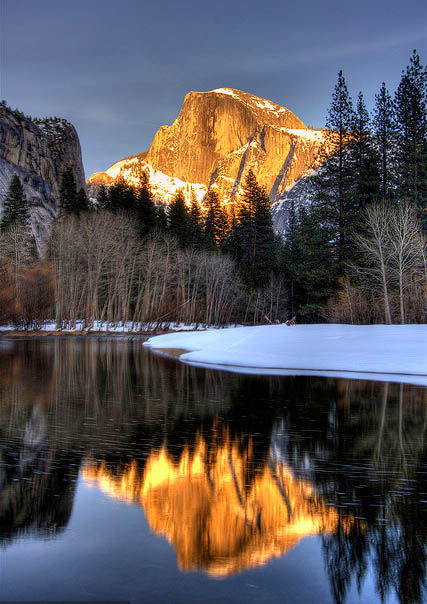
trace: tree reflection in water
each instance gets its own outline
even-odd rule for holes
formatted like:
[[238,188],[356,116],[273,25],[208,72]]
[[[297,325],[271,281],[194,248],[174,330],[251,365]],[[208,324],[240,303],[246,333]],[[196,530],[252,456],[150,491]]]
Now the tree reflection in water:
[[13,341],[0,355],[1,443],[0,490],[0,537],[3,544],[29,534],[44,538],[53,537],[66,526],[70,517],[78,474],[115,497],[142,505],[153,530],[166,536],[174,546],[182,570],[197,569],[216,575],[228,575],[260,564],[285,553],[306,535],[322,534],[324,562],[335,601],[343,603],[354,579],[360,590],[368,568],[373,568],[379,600],[384,601],[394,590],[401,603],[422,601],[425,583],[426,539],[424,470],[426,462],[424,439],[427,422],[425,389],[407,385],[341,379],[256,377],[194,368],[150,354],[136,341],[103,338],[84,339]]

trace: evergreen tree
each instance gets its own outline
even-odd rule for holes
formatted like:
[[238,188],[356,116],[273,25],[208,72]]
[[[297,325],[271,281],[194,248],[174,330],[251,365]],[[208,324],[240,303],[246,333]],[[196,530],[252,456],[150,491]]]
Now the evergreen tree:
[[424,230],[427,230],[427,217],[424,209],[427,204],[426,178],[427,174],[427,117],[426,111],[427,99],[427,68],[421,65],[419,55],[414,51],[406,70],[402,72],[402,77],[395,95],[396,118],[396,125],[398,141],[397,165],[398,173],[398,192],[401,199],[410,199],[418,209]]
[[189,216],[190,230],[190,238],[192,247],[196,249],[202,249],[204,241],[202,223],[202,217],[200,207],[193,189],[191,192],[191,203]]
[[283,269],[288,282],[290,293],[291,312],[304,321],[318,321],[321,317],[321,311],[328,298],[336,292],[338,282],[337,275],[336,248],[330,246],[331,229],[321,225],[317,212],[314,208],[307,209],[302,207],[297,214],[293,208],[289,219],[289,228],[286,238],[282,255]]
[[174,197],[172,202],[169,207],[168,218],[168,226],[170,234],[177,240],[179,246],[183,249],[189,246],[191,242],[190,221],[183,193],[180,189]]
[[218,196],[216,192],[211,190],[208,193],[206,197],[207,212],[204,221],[203,230],[205,242],[208,249],[217,249],[226,237],[228,224],[226,215],[222,207]]
[[354,202],[353,204],[356,214],[367,205],[377,199],[380,192],[380,187],[378,165],[378,158],[375,151],[370,126],[370,117],[365,105],[362,92],[359,92],[357,104],[352,131],[352,141],[350,147],[350,152],[352,156],[354,180]]
[[301,301],[299,277],[299,271],[302,264],[301,251],[302,248],[300,239],[301,231],[294,202],[292,200],[287,224],[285,241],[281,251],[281,256],[280,263],[288,285],[289,305],[291,316],[297,315],[298,308]]
[[375,132],[375,141],[379,159],[380,185],[380,193],[383,201],[393,198],[394,178],[393,162],[395,153],[395,128],[394,103],[383,81],[380,91],[375,98],[376,99],[373,121]]
[[27,200],[20,180],[17,174],[14,174],[11,179],[4,201],[3,213],[0,225],[0,230],[4,231],[6,229],[12,224],[28,225],[29,223],[30,217]]
[[137,196],[133,187],[126,183],[124,179],[121,177],[108,188],[108,201],[105,209],[114,212],[137,212]]
[[274,231],[271,210],[271,202],[265,190],[261,189],[262,194],[259,197],[255,213],[256,249],[254,257],[254,284],[258,287],[264,287],[269,282],[272,275],[277,270],[278,260],[278,246],[279,240],[276,236]]
[[77,196],[77,192],[75,179],[73,171],[70,166],[62,175],[60,190],[60,203],[59,212],[62,214],[70,214],[75,213],[76,209]]
[[168,216],[165,205],[159,202],[155,207],[156,213],[156,229],[160,232],[167,232],[168,228]]
[[76,196],[76,202],[74,212],[77,216],[78,215],[83,212],[85,212],[89,210],[89,202],[85,191],[82,187],[78,192]]
[[228,248],[237,261],[243,279],[249,289],[256,289],[264,287],[268,282],[277,265],[277,242],[274,232],[271,213],[271,203],[264,188],[259,186],[254,173],[250,170],[247,176],[245,190],[237,214],[236,221],[232,230],[228,244]]
[[140,179],[140,185],[137,200],[137,211],[136,211],[139,227],[140,234],[143,236],[147,236],[149,234],[155,229],[157,216],[156,209],[150,189],[148,176],[144,171]]
[[109,202],[108,197],[108,193],[107,189],[105,185],[101,185],[98,192],[97,197],[97,208],[100,210],[109,208],[108,207]]
[[345,263],[349,256],[351,231],[358,218],[358,209],[355,201],[354,188],[353,157],[349,150],[351,142],[351,133],[355,120],[355,115],[344,77],[341,70],[338,75],[338,81],[334,90],[326,124],[329,131],[325,136],[325,142],[323,150],[323,166],[313,178],[316,191],[314,202],[321,224],[327,224],[332,230],[332,236],[335,241],[338,252],[338,260],[341,272],[343,272]]

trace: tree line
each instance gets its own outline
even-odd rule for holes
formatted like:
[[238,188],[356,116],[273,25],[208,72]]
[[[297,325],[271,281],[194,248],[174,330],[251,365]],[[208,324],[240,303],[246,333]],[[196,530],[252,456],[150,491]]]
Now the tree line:
[[79,320],[89,327],[97,321],[113,324],[128,322],[137,330],[178,322],[187,324],[220,325],[233,322],[281,321],[286,317],[285,289],[279,275],[273,274],[273,256],[279,241],[273,230],[268,196],[258,184],[253,173],[249,174],[240,209],[231,217],[214,191],[208,192],[203,213],[194,195],[188,208],[182,191],[178,191],[169,207],[154,201],[147,176],[143,175],[137,188],[130,186],[121,179],[108,188],[101,187],[96,200],[89,201],[83,189],[77,190],[72,169],[68,168],[62,177],[58,215],[53,225],[46,258],[38,259],[30,226],[28,205],[18,175],[13,177],[6,197],[0,231],[0,253],[3,261],[0,279],[0,319],[24,326],[54,317],[58,327],[75,326]]
[[294,314],[300,321],[369,322],[425,322],[426,271],[425,236],[427,122],[426,115],[426,72],[414,50],[393,99],[383,82],[370,117],[361,92],[354,109],[344,77],[340,71],[327,118],[320,168],[310,177],[308,198],[290,206],[286,237],[274,233],[271,212],[271,201],[250,170],[238,204],[222,204],[213,187],[200,205],[193,191],[189,205],[179,190],[168,207],[154,200],[146,173],[141,173],[137,188],[118,178],[110,187],[100,187],[96,200],[89,200],[84,189],[78,190],[71,166],[62,176],[59,205],[45,259],[38,259],[30,227],[28,204],[18,176],[13,176],[6,196],[0,228],[0,319],[25,324],[54,317],[58,325],[73,324],[82,319],[89,326],[98,320],[114,323],[127,320],[136,326],[167,324],[174,321],[201,324],[280,322]]
[[372,115],[367,110],[363,96],[360,92],[354,108],[343,73],[339,73],[328,114],[321,155],[321,166],[309,180],[309,201],[300,205],[291,204],[285,246],[284,270],[289,289],[289,306],[302,319],[310,321],[324,317],[331,321],[352,323],[426,321],[426,284],[425,235],[427,231],[427,119],[426,115],[427,71],[421,64],[418,54],[414,51],[393,98],[383,82],[376,97]]

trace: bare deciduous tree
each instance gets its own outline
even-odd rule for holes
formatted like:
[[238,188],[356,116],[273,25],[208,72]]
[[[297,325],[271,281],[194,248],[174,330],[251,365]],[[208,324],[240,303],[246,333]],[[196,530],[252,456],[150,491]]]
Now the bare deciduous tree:
[[391,250],[390,259],[390,263],[393,275],[398,285],[400,317],[400,322],[405,324],[405,294],[411,281],[418,278],[423,268],[424,253],[421,229],[417,217],[416,210],[412,204],[405,202],[393,207],[389,215],[387,234],[388,234],[388,246]]
[[344,278],[337,300],[330,302],[326,310],[328,317],[342,316],[354,323],[354,315],[359,315],[362,310],[366,315],[363,322],[375,320],[378,315],[376,308],[380,298],[383,309],[384,323],[389,324],[396,320],[402,323],[409,321],[424,321],[425,317],[427,285],[426,252],[425,242],[417,216],[416,209],[409,203],[403,202],[398,204],[378,203],[368,207],[365,212],[365,220],[362,233],[355,235],[354,241],[359,254],[359,261],[351,265],[352,272],[359,283],[359,288]]
[[390,276],[389,275],[389,267],[391,251],[389,243],[389,233],[390,229],[389,220],[389,212],[390,208],[385,204],[377,203],[367,208],[365,216],[365,234],[357,234],[355,237],[355,242],[361,256],[361,263],[357,265],[356,270],[363,276],[364,280],[370,282],[375,288],[375,283],[381,287],[384,308],[384,318],[386,324],[391,324],[392,320],[391,317],[389,287]]
[[54,231],[51,249],[56,282],[56,320],[58,325],[68,324],[75,326],[77,320],[83,320],[87,326],[92,327],[95,320],[111,323],[131,322],[135,329],[149,325],[154,328],[174,322],[219,325],[232,321],[241,293],[234,262],[229,258],[216,252],[205,252],[179,249],[175,241],[164,235],[157,234],[142,242],[135,231],[131,219],[127,216],[101,212],[97,214],[83,214],[79,217],[67,217],[60,220]]

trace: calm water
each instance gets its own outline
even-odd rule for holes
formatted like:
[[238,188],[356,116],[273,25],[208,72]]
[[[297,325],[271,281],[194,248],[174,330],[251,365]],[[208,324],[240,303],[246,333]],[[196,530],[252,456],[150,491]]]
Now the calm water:
[[0,339],[0,600],[127,600],[133,602],[283,602],[287,603],[368,602],[421,602],[425,596],[427,465],[424,438],[427,426],[426,390],[416,386],[337,379],[257,377],[193,368],[145,351],[140,340],[71,338],[12,340]]

